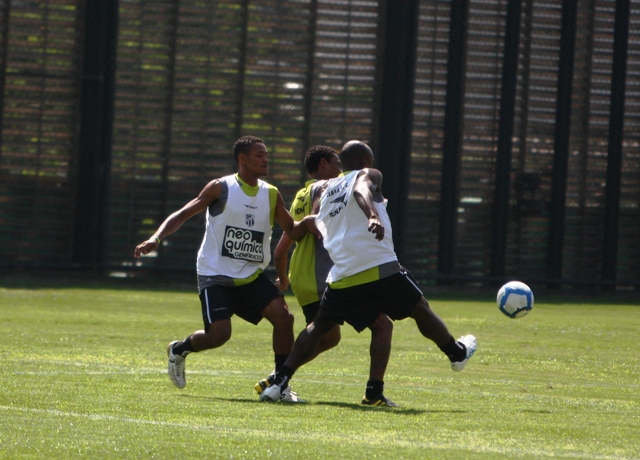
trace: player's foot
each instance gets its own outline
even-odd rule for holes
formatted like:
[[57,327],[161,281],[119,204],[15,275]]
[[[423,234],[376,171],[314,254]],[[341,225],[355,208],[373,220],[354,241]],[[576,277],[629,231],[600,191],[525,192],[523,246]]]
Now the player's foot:
[[173,352],[173,345],[179,342],[177,340],[170,343],[167,348],[168,362],[168,373],[169,377],[172,382],[176,387],[181,389],[186,386],[185,367],[185,358],[179,355],[175,355]]
[[266,389],[275,382],[275,373],[271,373],[267,378],[261,380],[257,383],[255,384],[254,388],[258,395],[259,395]]
[[459,338],[458,342],[465,346],[466,350],[466,357],[461,361],[451,362],[451,367],[453,371],[462,371],[465,367],[470,358],[472,357],[475,352],[477,348],[477,339],[472,335],[466,335]]
[[362,399],[361,404],[371,406],[380,406],[395,407],[399,407],[399,405],[391,400],[387,398],[382,394],[377,397],[370,399],[367,398],[365,394]]
[[282,396],[281,389],[278,385],[271,385],[265,389],[260,393],[259,400],[265,402],[279,402]]
[[298,394],[292,390],[290,386],[287,386],[281,393],[281,401],[291,403],[306,403],[306,401],[300,398]]
[[279,401],[291,403],[306,403],[306,401],[300,398],[296,392],[292,391],[290,386],[288,386],[284,389],[281,389],[280,386],[274,384],[265,389],[259,396],[260,401],[273,402],[279,402]]

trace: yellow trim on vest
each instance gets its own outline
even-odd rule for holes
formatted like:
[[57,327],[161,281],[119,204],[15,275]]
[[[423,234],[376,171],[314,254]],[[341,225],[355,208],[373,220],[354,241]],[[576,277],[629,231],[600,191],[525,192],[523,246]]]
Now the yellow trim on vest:
[[277,200],[278,193],[278,189],[272,185],[267,183],[269,193],[270,213],[270,224],[273,228],[275,221],[275,212]]
[[[275,210],[277,201],[278,189],[273,185],[263,181],[266,185],[268,189],[269,194],[270,212],[270,226],[273,227],[275,222]],[[241,188],[245,194],[252,197],[256,196],[259,190],[259,185],[253,186],[247,184],[236,172],[235,176],[238,181],[241,185]]]
[[248,277],[242,279],[232,278],[233,281],[235,286],[242,286],[250,283],[256,280],[259,275],[263,272],[260,268],[256,272]]
[[241,185],[241,188],[245,194],[249,196],[254,197],[256,196],[259,190],[259,185],[253,186],[252,186],[247,183],[240,177],[238,173],[236,173],[235,177]]
[[379,280],[380,276],[379,265],[355,274],[344,278],[335,282],[329,283],[329,286],[333,289],[342,289],[359,285]]

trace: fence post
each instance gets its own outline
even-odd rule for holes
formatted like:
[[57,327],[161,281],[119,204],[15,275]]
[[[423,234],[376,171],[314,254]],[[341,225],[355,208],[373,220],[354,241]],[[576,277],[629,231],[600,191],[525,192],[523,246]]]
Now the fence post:
[[608,150],[607,175],[605,202],[605,216],[604,223],[602,280],[604,289],[614,289],[616,284],[620,200],[621,192],[621,175],[623,154],[622,150],[626,81],[630,2],[629,0],[617,0],[615,16],[610,108]]
[[458,207],[459,173],[464,113],[463,109],[465,80],[468,0],[452,0],[451,5],[447,74],[442,171],[440,201],[440,216],[438,254],[438,279],[440,284],[447,283],[453,274],[454,267],[455,239]]
[[104,264],[104,249],[106,245],[106,224],[108,208],[112,137],[115,73],[119,0],[87,0],[85,8],[83,69],[80,107],[79,146],[76,174],[75,207],[72,262],[79,267],[98,269]]
[[521,0],[509,0],[508,4],[505,31],[501,94],[498,133],[495,186],[492,219],[493,223],[490,273],[492,277],[503,277],[505,273],[506,253],[508,225],[510,182],[512,151],[512,141],[514,126],[515,103],[518,74],[518,62],[521,8]]
[[413,99],[418,29],[419,0],[389,1],[385,2],[382,21],[384,31],[380,64],[381,82],[379,88],[378,106],[375,133],[377,137],[373,145],[376,158],[376,165],[384,175],[383,190],[391,205],[388,210],[393,230],[394,247],[398,256],[402,261],[404,249],[404,231],[408,206],[409,174],[410,167],[413,114]]
[[560,44],[555,127],[554,148],[551,197],[549,215],[549,240],[547,258],[547,272],[550,287],[560,287],[561,283],[564,245],[564,233],[565,207],[568,167],[572,96],[574,65],[577,12],[577,0],[562,0],[562,22]]

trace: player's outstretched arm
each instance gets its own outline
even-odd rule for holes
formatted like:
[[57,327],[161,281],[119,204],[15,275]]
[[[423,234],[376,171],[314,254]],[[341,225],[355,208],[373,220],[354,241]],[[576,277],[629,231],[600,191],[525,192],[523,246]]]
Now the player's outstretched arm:
[[358,204],[368,219],[368,230],[375,235],[376,240],[382,240],[384,237],[385,230],[381,223],[377,214],[377,210],[375,204],[374,194],[381,196],[381,192],[382,174],[379,170],[371,168],[361,170],[354,186],[354,196]]
[[202,211],[219,198],[221,191],[221,183],[217,180],[213,180],[203,188],[199,195],[177,211],[168,216],[156,231],[152,237],[138,245],[134,251],[134,257],[139,259],[141,255],[145,255],[158,248],[160,241],[176,231],[189,219]]

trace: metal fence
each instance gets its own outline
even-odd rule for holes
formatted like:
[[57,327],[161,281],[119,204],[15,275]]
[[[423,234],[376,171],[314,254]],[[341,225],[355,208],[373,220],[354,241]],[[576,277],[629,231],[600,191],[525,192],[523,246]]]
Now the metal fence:
[[640,0],[451,0],[245,0],[195,1],[55,0],[15,2],[0,0],[0,266],[4,271],[17,267],[82,268],[141,276],[148,273],[193,272],[204,221],[196,217],[164,242],[156,257],[133,261],[133,246],[148,237],[168,214],[193,198],[209,180],[235,171],[231,148],[236,138],[247,133],[264,138],[271,155],[269,181],[277,185],[288,203],[306,178],[300,161],[306,148],[321,143],[337,148],[351,138],[371,143],[389,200],[396,247],[402,261],[422,282],[490,284],[514,278],[561,287],[584,286],[639,288],[640,271]]

